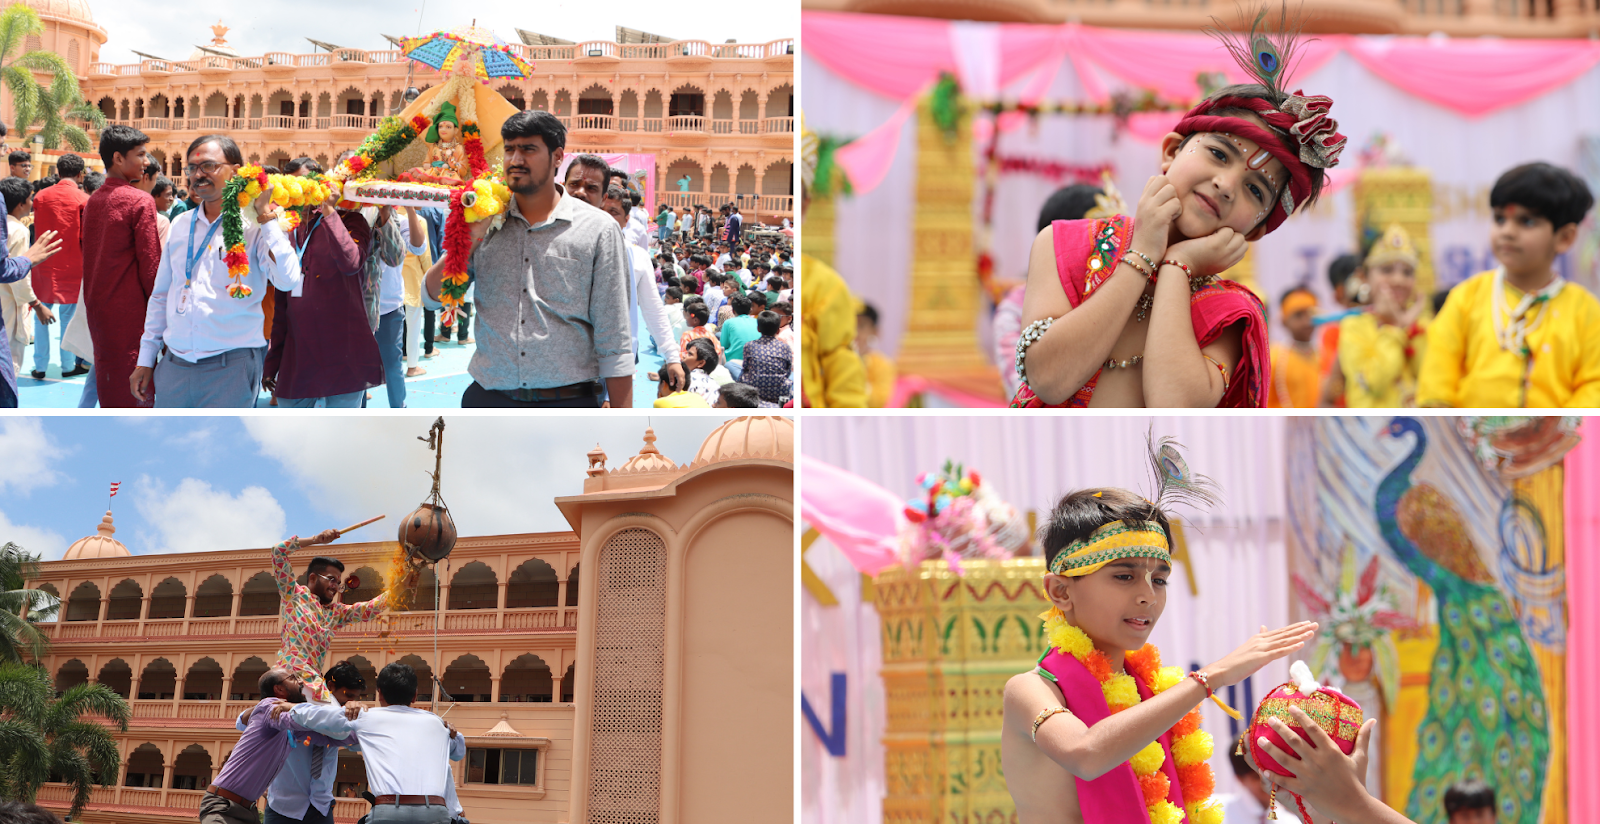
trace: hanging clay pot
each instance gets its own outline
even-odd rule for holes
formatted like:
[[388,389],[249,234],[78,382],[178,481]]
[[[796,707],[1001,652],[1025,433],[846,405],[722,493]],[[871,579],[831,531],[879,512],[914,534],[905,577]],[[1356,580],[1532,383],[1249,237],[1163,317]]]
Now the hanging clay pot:
[[415,562],[437,562],[449,555],[457,539],[457,531],[449,512],[444,507],[424,502],[401,521],[398,540]]

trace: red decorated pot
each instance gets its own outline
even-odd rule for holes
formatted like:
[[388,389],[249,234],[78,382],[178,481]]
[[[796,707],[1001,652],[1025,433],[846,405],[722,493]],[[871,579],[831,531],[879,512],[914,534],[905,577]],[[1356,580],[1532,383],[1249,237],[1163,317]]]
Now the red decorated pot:
[[1360,705],[1341,693],[1330,689],[1319,689],[1308,695],[1291,681],[1274,688],[1257,707],[1250,726],[1248,738],[1255,762],[1263,768],[1281,775],[1294,775],[1293,771],[1280,764],[1260,747],[1257,739],[1264,738],[1286,753],[1294,752],[1284,740],[1267,722],[1270,718],[1278,718],[1309,744],[1307,733],[1289,713],[1290,706],[1297,706],[1336,742],[1342,752],[1348,755],[1353,752],[1357,734],[1363,722],[1363,714]]

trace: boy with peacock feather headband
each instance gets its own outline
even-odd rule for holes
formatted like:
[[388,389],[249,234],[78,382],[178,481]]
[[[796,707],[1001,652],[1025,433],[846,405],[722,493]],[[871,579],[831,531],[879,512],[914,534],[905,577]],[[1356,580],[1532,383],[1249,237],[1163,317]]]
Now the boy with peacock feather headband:
[[1259,634],[1216,663],[1191,673],[1162,665],[1158,650],[1146,642],[1165,606],[1171,566],[1168,508],[1177,503],[1215,504],[1218,494],[1209,479],[1191,474],[1172,440],[1149,443],[1156,489],[1151,499],[1117,488],[1079,490],[1058,502],[1040,536],[1049,568],[1043,587],[1053,607],[1043,615],[1048,648],[1033,671],[1010,678],[1005,689],[1001,764],[1021,824],[1106,823],[1119,824],[1220,824],[1223,815],[1208,762],[1214,748],[1210,735],[1199,729],[1198,705],[1216,690],[1240,682],[1266,664],[1300,649],[1318,627],[1310,621]]
[[1101,406],[1264,407],[1271,367],[1263,305],[1247,288],[1217,276],[1242,260],[1248,246],[1315,201],[1346,142],[1328,115],[1332,99],[1287,91],[1299,33],[1284,7],[1276,34],[1265,29],[1266,9],[1260,10],[1246,36],[1212,31],[1256,83],[1227,86],[1195,106],[1161,142],[1161,173],[1147,181],[1132,217],[1056,222],[1038,234],[1031,253],[1022,334],[1016,349],[1015,368],[1023,383],[1012,400],[1012,407]]

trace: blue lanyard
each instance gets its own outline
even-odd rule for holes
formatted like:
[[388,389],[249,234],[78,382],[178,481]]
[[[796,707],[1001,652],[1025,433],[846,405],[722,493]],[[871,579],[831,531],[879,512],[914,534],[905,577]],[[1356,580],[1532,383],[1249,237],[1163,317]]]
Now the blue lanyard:
[[191,223],[191,231],[189,237],[188,255],[186,265],[186,276],[185,289],[191,288],[192,276],[199,259],[208,249],[210,243],[222,221],[220,213],[218,220],[212,224],[205,237],[198,256],[195,251],[194,240],[196,227],[201,215],[198,211]]
[[303,256],[305,249],[309,242],[323,215],[320,210],[315,219],[312,223],[308,231],[305,239],[300,245],[297,251],[297,255],[301,260],[302,266],[304,265]]

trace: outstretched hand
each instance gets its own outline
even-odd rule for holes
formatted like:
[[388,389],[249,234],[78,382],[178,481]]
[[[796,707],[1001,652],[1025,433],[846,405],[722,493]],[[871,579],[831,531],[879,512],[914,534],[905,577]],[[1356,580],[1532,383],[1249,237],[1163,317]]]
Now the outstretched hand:
[[331,543],[340,536],[340,532],[336,529],[327,529],[304,541],[300,542],[300,546],[308,546]]
[[1282,658],[1299,649],[1315,635],[1318,625],[1313,622],[1301,622],[1272,631],[1262,627],[1262,631],[1219,661],[1205,668],[1208,682],[1213,691],[1242,681],[1271,661]]
[[1365,788],[1369,742],[1377,719],[1367,719],[1358,732],[1352,754],[1347,756],[1338,747],[1337,743],[1298,707],[1289,707],[1290,714],[1305,733],[1304,739],[1279,718],[1271,718],[1268,722],[1293,752],[1286,752],[1264,737],[1255,742],[1279,764],[1297,772],[1289,776],[1262,771],[1251,756],[1247,760],[1264,778],[1300,796],[1305,801],[1331,817],[1346,819],[1360,808],[1359,802],[1369,796]]

